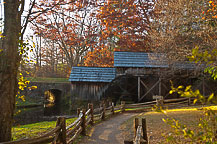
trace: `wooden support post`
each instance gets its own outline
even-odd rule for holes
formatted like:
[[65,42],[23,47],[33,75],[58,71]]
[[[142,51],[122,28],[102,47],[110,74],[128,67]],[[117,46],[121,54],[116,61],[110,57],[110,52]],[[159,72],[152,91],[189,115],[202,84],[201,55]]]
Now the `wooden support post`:
[[[54,144],[58,142],[59,140],[60,142],[60,137],[61,129],[55,133],[55,137],[53,142],[51,143],[55,143]],[[61,125],[60,121],[60,117],[57,118],[56,127]]]
[[137,118],[135,118],[134,123],[134,139],[136,137],[137,129],[139,125],[139,119]]
[[80,112],[80,108],[77,108],[77,115],[79,118]]
[[189,96],[188,101],[188,106],[192,105],[191,104],[191,98]]
[[91,103],[92,104],[88,104],[88,107],[90,110],[91,119],[90,124],[93,125],[94,124],[94,120],[93,109],[93,104]]
[[57,141],[60,141],[60,143],[64,144],[68,143],[66,141],[66,128],[65,117],[58,117],[57,121],[56,126],[60,126],[60,132],[58,133],[59,132],[55,133],[58,135]]
[[111,111],[113,115],[115,114],[114,107],[114,103],[112,101],[112,107]]
[[102,116],[102,120],[105,120],[105,114],[106,108],[104,103],[103,105],[103,109]]
[[86,135],[86,123],[85,125],[86,121],[86,114],[85,116],[86,110],[84,109],[82,109],[82,122],[81,127],[82,125],[82,130],[81,134],[84,135]]
[[146,141],[145,144],[148,144],[148,140],[147,131],[146,119],[144,118],[142,118],[142,127],[143,135],[143,139]]
[[138,102],[140,99],[141,93],[140,95],[141,91],[140,90],[142,89],[140,87],[142,86],[139,84],[141,84],[140,80],[141,82],[141,78],[139,76],[138,79]]
[[124,112],[125,112],[125,101],[121,101],[121,111]]
[[161,96],[162,95],[161,90],[161,78],[159,78],[159,96]]

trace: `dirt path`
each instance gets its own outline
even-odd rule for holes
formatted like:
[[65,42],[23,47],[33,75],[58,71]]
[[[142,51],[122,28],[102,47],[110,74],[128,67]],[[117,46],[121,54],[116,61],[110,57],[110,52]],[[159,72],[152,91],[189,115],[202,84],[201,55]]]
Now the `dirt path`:
[[121,124],[132,117],[136,115],[137,114],[131,113],[125,113],[118,115],[111,118],[99,124],[98,124],[92,128],[91,129],[88,137],[87,135],[80,143],[81,144],[123,144],[124,142],[124,132],[122,128],[121,129]]

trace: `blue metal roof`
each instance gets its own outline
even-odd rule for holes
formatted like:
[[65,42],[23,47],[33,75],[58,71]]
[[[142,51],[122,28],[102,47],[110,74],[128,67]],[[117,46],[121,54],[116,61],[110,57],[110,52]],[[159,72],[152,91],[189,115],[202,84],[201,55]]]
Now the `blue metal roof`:
[[[165,54],[153,53],[135,52],[114,52],[114,67],[129,67],[154,68],[169,68],[169,64]],[[184,62],[176,62],[171,65],[170,66],[171,67],[178,69],[188,69],[192,70],[196,68],[197,67],[195,63],[187,61],[182,61]],[[201,67],[203,66],[198,66]]]
[[72,67],[71,73],[69,79],[69,81],[73,81],[88,82],[111,82],[114,78],[115,80],[115,68],[96,67]]
[[114,67],[143,67],[160,68],[165,68],[169,67],[167,62],[165,60],[165,55],[161,54],[148,53],[140,52],[114,52]]

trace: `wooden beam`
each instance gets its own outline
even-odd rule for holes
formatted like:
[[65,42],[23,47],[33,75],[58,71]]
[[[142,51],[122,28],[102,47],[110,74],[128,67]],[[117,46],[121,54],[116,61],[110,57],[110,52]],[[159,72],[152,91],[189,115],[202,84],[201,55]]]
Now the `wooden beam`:
[[161,96],[161,78],[159,78],[159,96]]
[[[142,85],[148,90],[149,89],[147,85],[141,80]],[[151,93],[154,95],[152,91]]]
[[140,101],[152,90],[156,85],[157,87],[158,82],[159,83],[159,79],[146,93],[138,100]]
[[138,77],[138,101],[140,98],[140,94],[141,96],[140,91],[141,93],[140,88],[140,83],[141,79],[142,78]]

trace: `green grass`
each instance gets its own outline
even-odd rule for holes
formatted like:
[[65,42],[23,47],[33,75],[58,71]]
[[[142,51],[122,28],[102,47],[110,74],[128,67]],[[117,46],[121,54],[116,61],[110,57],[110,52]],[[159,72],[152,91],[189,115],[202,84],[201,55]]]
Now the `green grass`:
[[62,83],[69,82],[68,79],[69,78],[56,78],[42,77],[26,77],[27,80],[31,82],[42,82],[57,83]]
[[[53,129],[56,125],[56,121],[49,121],[51,122],[46,121],[45,122],[41,122],[37,123],[24,125],[16,126],[12,128],[12,134],[13,140],[19,140],[17,139],[27,138],[36,137],[40,135],[44,134],[49,131]],[[77,118],[66,119],[66,124],[67,126],[75,121]]]

